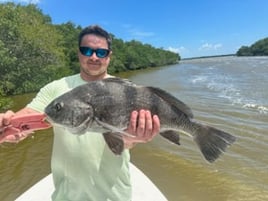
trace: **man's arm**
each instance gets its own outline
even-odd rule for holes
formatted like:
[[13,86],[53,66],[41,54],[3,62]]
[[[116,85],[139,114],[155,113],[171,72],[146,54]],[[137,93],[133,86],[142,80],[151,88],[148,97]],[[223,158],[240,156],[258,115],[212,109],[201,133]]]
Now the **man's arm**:
[[0,113],[0,128],[1,128],[10,124],[10,121],[13,116],[27,114],[34,113],[38,113],[38,112],[30,108],[28,108],[26,107],[22,109],[16,112],[16,113],[11,110],[9,110],[4,113]]
[[[4,127],[9,126],[12,118],[21,115],[27,114],[40,113],[30,108],[25,107],[17,112],[16,113],[10,110],[9,110],[4,113],[0,113],[0,131],[2,131],[4,130]],[[2,140],[3,141],[7,140],[9,142],[18,142],[24,139],[28,135],[23,135],[17,134],[19,135],[15,135],[3,136],[2,134],[2,139],[0,141]],[[0,133],[1,135],[1,132]]]

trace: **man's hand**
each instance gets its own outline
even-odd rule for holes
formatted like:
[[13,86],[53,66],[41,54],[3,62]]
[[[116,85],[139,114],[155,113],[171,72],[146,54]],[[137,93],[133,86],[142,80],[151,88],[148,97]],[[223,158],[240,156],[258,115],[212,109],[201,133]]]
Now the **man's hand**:
[[13,111],[9,110],[8,111],[4,113],[0,113],[0,143],[5,142],[16,142],[18,141],[16,136],[6,136],[4,135],[4,131],[6,126],[10,125],[11,119],[15,114]]
[[133,147],[135,143],[145,143],[150,141],[159,133],[160,129],[160,121],[157,115],[152,116],[150,111],[146,110],[140,110],[139,112],[135,111],[131,112],[130,123],[126,132],[136,137],[130,137],[124,136],[123,139],[125,144],[125,148],[131,148]]
[[8,110],[8,111],[4,113],[0,113],[0,129],[2,129],[4,127],[9,125],[10,123],[11,118],[16,114],[12,111],[10,110]]
[[7,142],[16,143],[24,139],[36,130],[38,130],[45,129],[50,127],[50,125],[44,122],[43,119],[44,119],[43,115],[36,111],[29,108],[24,108],[16,113],[10,110],[4,113],[0,113],[0,144],[4,142]]

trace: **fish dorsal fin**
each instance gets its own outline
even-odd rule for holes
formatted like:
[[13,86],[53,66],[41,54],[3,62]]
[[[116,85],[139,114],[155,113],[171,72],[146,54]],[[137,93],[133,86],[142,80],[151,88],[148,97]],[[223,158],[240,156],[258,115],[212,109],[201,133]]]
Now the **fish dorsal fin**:
[[[193,118],[193,114],[191,110],[186,104],[179,100],[169,93],[159,88],[149,86],[145,88],[147,88],[152,92],[156,94],[164,100],[171,104],[173,106],[187,115],[188,117]],[[110,77],[103,80],[104,81],[109,83],[110,82],[127,85],[132,86],[138,86],[131,82],[130,80],[117,77]]]
[[191,110],[186,104],[179,100],[175,97],[169,93],[159,88],[153,87],[145,87],[147,88],[152,92],[159,96],[161,98],[166,101],[173,106],[184,113],[190,118],[193,118],[193,114]]

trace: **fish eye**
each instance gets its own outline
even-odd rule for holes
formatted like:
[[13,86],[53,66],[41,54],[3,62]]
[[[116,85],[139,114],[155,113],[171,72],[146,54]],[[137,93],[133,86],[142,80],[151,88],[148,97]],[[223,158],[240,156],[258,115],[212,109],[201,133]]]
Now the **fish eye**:
[[60,102],[55,104],[55,108],[57,112],[61,110],[63,106],[63,104],[64,103]]

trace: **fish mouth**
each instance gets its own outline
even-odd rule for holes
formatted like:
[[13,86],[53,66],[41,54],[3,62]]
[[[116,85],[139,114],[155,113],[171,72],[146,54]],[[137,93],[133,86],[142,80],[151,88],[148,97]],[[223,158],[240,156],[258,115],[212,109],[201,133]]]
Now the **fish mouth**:
[[45,119],[46,121],[50,123],[53,127],[55,126],[59,127],[64,128],[67,126],[62,124],[61,124],[54,121],[53,120],[53,119],[47,116]]
[[60,127],[63,128],[67,128],[71,133],[76,134],[84,134],[88,128],[92,123],[91,118],[89,117],[82,122],[82,123],[77,126],[73,126],[73,124],[68,125],[59,123],[54,121],[53,119],[47,116],[46,116],[45,120],[47,121],[54,126]]
[[52,124],[55,124],[55,122],[47,115],[46,114],[45,120]]

